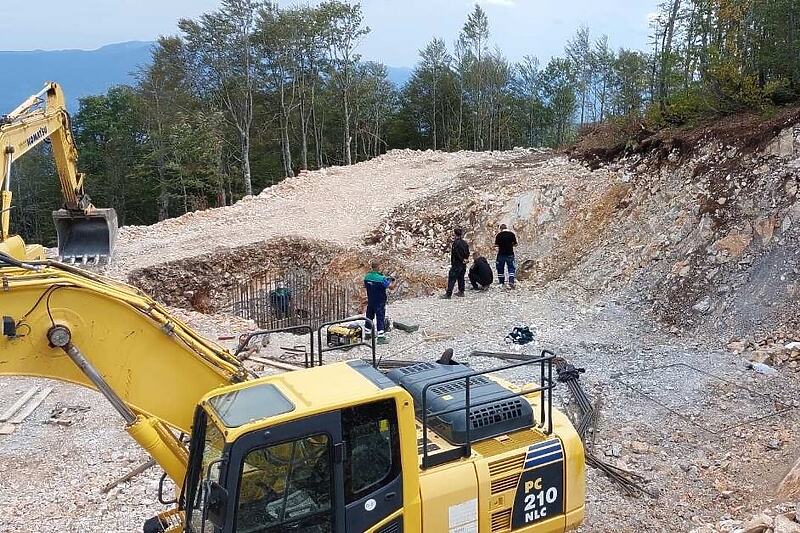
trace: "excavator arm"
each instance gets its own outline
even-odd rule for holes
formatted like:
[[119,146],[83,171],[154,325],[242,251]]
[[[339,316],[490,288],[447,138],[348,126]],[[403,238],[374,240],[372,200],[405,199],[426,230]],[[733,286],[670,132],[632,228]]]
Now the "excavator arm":
[[150,454],[179,487],[183,485],[188,459],[186,447],[177,435],[190,433],[194,411],[200,399],[215,388],[247,380],[247,374],[241,363],[226,350],[204,339],[185,324],[170,315],[165,308],[137,290],[68,265],[48,261],[20,262],[0,252],[0,312],[3,322],[3,334],[0,338],[0,375],[23,375],[43,377],[81,385],[98,390],[106,397],[124,419],[128,433]]
[[[11,175],[12,163],[46,140],[50,140],[63,198],[63,209],[54,213],[59,240],[59,255],[67,260],[84,262],[99,261],[110,256],[113,246],[117,228],[116,213],[111,209],[98,209],[93,206],[90,197],[84,192],[84,175],[77,170],[78,154],[73,135],[62,89],[57,83],[49,82],[42,91],[30,97],[8,115],[0,117],[0,226],[0,250],[10,254],[19,247],[19,243],[9,244],[3,250],[3,243],[20,240],[10,235],[10,218],[12,206]],[[43,250],[39,247],[29,247],[25,256],[17,259],[43,258]]]

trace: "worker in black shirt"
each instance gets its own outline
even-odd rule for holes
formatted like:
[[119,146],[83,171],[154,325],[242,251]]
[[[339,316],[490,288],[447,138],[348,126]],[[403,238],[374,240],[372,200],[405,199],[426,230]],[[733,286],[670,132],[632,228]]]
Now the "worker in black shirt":
[[481,255],[477,251],[473,253],[473,263],[469,270],[468,277],[473,289],[476,290],[486,290],[491,286],[493,279],[493,272],[486,258]]
[[499,233],[496,235],[495,244],[498,250],[497,254],[496,265],[500,286],[505,286],[506,277],[505,272],[507,266],[508,272],[508,284],[510,288],[515,288],[515,271],[516,273],[515,263],[514,248],[517,244],[516,234],[509,230],[506,224],[501,224]]
[[458,283],[458,292],[455,296],[464,297],[465,283],[466,265],[470,255],[469,247],[467,243],[463,238],[463,229],[457,227],[454,231],[454,239],[451,248],[451,266],[448,275],[448,283],[446,293],[441,297],[444,299],[450,299],[453,293],[454,286]]

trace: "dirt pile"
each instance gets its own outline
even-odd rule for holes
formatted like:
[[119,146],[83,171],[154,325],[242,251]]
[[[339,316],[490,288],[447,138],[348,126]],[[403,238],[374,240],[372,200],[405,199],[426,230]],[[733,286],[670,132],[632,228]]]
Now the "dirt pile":
[[[701,328],[724,335],[756,335],[783,328],[797,315],[798,263],[800,256],[800,204],[797,197],[800,165],[800,143],[795,143],[795,128],[787,128],[762,150],[753,152],[735,145],[714,141],[696,147],[689,153],[674,151],[663,161],[657,153],[641,159],[637,156],[616,164],[622,168],[637,168],[638,194],[632,201],[655,214],[660,205],[663,215],[648,218],[655,234],[650,246],[655,260],[645,272],[649,279],[637,278],[637,286],[648,289],[646,298],[659,318],[680,328]],[[787,144],[786,135],[793,141]]]
[[260,195],[245,198],[229,207],[193,212],[149,226],[129,226],[121,228],[113,264],[107,270],[107,274],[125,280],[130,272],[178,260],[287,237],[297,237],[345,246],[360,245],[365,235],[396,206],[417,199],[428,192],[446,187],[461,174],[477,164],[508,161],[518,156],[519,152],[500,152],[485,154],[468,152],[446,153],[427,151],[394,150],[378,158],[349,167],[333,167],[305,173],[264,190]]
[[[501,220],[506,221],[517,216],[516,212],[542,220],[549,216],[544,212],[528,212],[533,200],[522,199],[524,205],[519,206],[518,192],[530,183],[537,183],[543,174],[557,176],[564,161],[553,160],[553,154],[546,150],[518,151],[513,160],[496,163],[489,161],[463,172],[438,189],[396,207],[364,238],[364,245],[377,245],[380,249],[407,255],[417,255],[430,254],[436,256],[446,255],[449,250],[449,238],[454,228],[461,227],[467,231],[466,237],[479,247],[491,246],[489,239],[491,232]],[[540,194],[553,196],[552,191],[545,192],[541,189]],[[557,200],[557,193],[551,200]]]

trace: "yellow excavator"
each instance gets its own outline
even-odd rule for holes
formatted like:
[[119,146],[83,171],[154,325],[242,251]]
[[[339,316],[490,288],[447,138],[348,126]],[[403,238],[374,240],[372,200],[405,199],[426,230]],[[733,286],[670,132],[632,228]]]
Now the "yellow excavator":
[[507,373],[526,372],[533,383],[518,388],[489,371],[477,370],[446,357],[384,372],[361,360],[322,365],[322,347],[318,344],[319,363],[311,368],[260,378],[249,373],[236,355],[207,340],[137,289],[63,262],[41,259],[19,237],[0,243],[0,375],[39,376],[97,389],[119,414],[129,435],[148,452],[177,487],[174,497],[159,488],[159,500],[171,506],[145,523],[144,532],[231,533],[235,532],[386,533],[557,533],[576,528],[584,517],[585,467],[582,442],[568,418],[552,406],[553,357],[550,353],[496,369]]
[[37,245],[24,248],[20,237],[10,235],[10,218],[12,207],[12,163],[43,142],[50,141],[63,197],[63,208],[53,213],[58,239],[59,258],[65,262],[92,265],[106,263],[111,256],[117,232],[117,217],[114,209],[98,209],[93,206],[90,197],[84,192],[84,175],[77,171],[78,154],[74,141],[63,92],[58,84],[49,81],[40,92],[30,97],[7,115],[0,116],[0,211],[0,244],[14,251],[14,255],[42,259],[45,255],[44,249]]

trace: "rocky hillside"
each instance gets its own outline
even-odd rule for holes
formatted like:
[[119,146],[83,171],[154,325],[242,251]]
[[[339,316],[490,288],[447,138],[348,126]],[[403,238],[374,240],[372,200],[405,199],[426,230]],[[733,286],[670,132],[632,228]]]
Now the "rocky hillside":
[[707,333],[716,338],[758,336],[793,329],[797,306],[800,245],[800,204],[797,199],[800,170],[800,111],[791,108],[770,119],[755,116],[735,117],[721,122],[685,130],[667,130],[615,145],[602,131],[591,133],[567,155],[528,153],[513,160],[482,165],[458,176],[448,187],[399,206],[365,238],[365,243],[409,255],[446,253],[445,235],[454,224],[468,228],[468,237],[483,253],[491,254],[491,237],[500,221],[510,224],[520,236],[519,260],[523,271],[521,278],[536,286],[554,283],[573,287],[590,299],[609,292],[617,293],[629,305],[651,313],[676,334],[685,331]]

